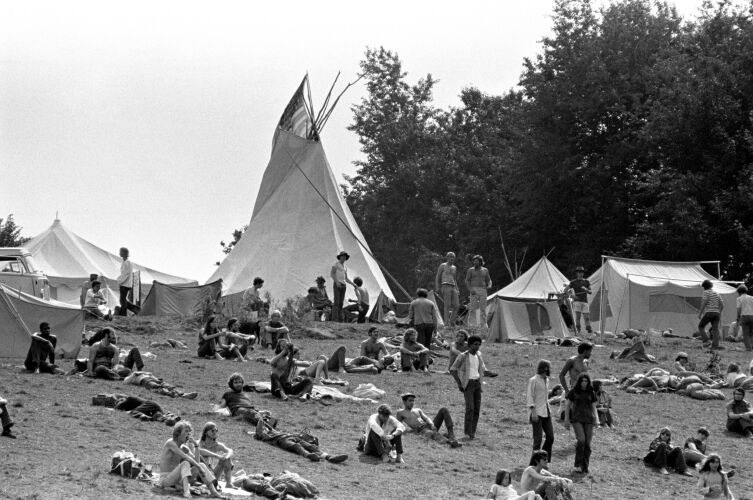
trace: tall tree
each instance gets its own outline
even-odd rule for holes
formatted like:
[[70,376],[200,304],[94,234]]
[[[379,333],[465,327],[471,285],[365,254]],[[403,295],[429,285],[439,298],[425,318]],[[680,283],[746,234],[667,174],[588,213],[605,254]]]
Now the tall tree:
[[29,238],[21,236],[22,227],[17,225],[14,220],[13,214],[9,214],[4,222],[0,217],[0,247],[17,247],[21,246],[29,240]]

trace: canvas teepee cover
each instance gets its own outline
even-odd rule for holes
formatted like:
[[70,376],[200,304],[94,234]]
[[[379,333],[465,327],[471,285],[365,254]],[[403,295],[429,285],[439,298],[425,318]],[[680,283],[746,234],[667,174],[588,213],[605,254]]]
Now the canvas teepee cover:
[[[341,250],[348,252],[351,258],[346,262],[350,279],[360,276],[373,301],[381,292],[394,299],[387,283],[377,263],[370,255],[367,244],[341,193],[319,138],[320,127],[315,126],[305,108],[303,93],[308,78],[304,78],[301,85],[286,109],[275,132],[271,157],[263,176],[249,225],[241,238],[208,281],[222,279],[224,284],[225,312],[237,315],[243,291],[251,286],[255,276],[265,279],[263,292],[268,291],[275,300],[280,302],[287,298],[305,295],[317,276],[322,275],[327,279],[327,287],[331,288],[330,270]],[[355,298],[353,290],[349,285],[346,299]]]
[[0,284],[0,357],[20,358],[25,356],[30,346],[32,332],[37,331],[41,322],[49,322],[52,334],[57,336],[56,354],[63,356],[67,359],[74,358],[80,350],[82,333],[84,328],[84,313],[80,308],[55,301],[43,300]]
[[543,336],[565,337],[570,335],[559,310],[557,300],[552,298],[552,294],[560,293],[569,281],[546,257],[542,257],[538,262],[514,281],[488,298],[487,303],[487,314],[489,318],[489,340],[502,341]]
[[[81,286],[87,281],[91,272],[105,277],[102,287],[111,308],[118,304],[119,292],[116,280],[120,274],[121,258],[93,244],[65,227],[57,218],[49,228],[31,239],[25,245],[32,255],[37,269],[46,273],[49,279],[52,298],[73,305],[80,305]],[[164,273],[133,263],[133,269],[140,272],[143,292],[147,293],[152,281],[156,280],[165,283],[197,284],[198,282]]]
[[[678,262],[652,261],[611,257],[604,257],[602,267],[589,277],[593,294],[589,306],[591,322],[596,330],[619,332],[629,328],[662,330],[670,328],[677,334],[686,336],[697,330],[698,317],[703,289],[699,286],[705,280],[711,280],[714,288],[723,299],[722,324],[730,324],[736,318],[736,289],[717,280],[703,269],[700,262]],[[602,314],[605,320],[603,326],[601,320]]]

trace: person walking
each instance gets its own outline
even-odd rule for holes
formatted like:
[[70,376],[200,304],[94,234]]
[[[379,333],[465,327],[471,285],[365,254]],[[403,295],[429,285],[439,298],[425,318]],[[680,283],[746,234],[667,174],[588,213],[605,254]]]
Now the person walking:
[[457,267],[453,264],[457,256],[452,252],[446,253],[446,261],[439,266],[435,279],[435,290],[441,294],[444,306],[443,308],[445,325],[449,327],[454,327],[456,319],[457,310],[459,306],[459,293],[457,281]]
[[[539,360],[537,367],[537,373],[529,379],[527,387],[527,404],[529,411],[529,420],[532,426],[533,442],[533,453],[531,457],[530,465],[535,465],[534,458],[535,453],[539,450],[544,450],[550,458],[554,439],[554,434],[548,398],[549,394],[549,378],[551,374],[551,363],[547,360]],[[546,436],[542,448],[542,433]]]
[[119,287],[119,307],[118,314],[121,316],[127,316],[128,309],[135,314],[138,314],[140,308],[128,300],[130,295],[132,299],[133,279],[133,266],[129,258],[129,250],[125,247],[120,247],[119,254],[122,260],[120,274],[117,280]]
[[589,473],[589,468],[591,452],[591,444],[594,426],[598,424],[597,398],[593,389],[590,377],[587,373],[581,373],[577,379],[571,390],[567,394],[564,426],[568,429],[572,425],[576,438],[576,448],[574,468],[575,473]]
[[343,306],[348,283],[354,286],[357,285],[348,278],[347,269],[345,263],[350,257],[346,251],[342,251],[336,256],[337,262],[331,267],[331,277],[333,280],[333,307],[332,320],[336,322],[340,322],[344,321]]
[[713,283],[709,280],[704,280],[701,285],[704,290],[702,296],[701,308],[698,316],[700,320],[698,327],[698,331],[705,347],[709,347],[709,337],[706,331],[706,326],[710,324],[711,343],[710,345],[712,349],[718,349],[720,339],[719,326],[724,305],[720,295],[713,289]]
[[746,351],[753,351],[753,297],[748,294],[748,289],[745,285],[741,285],[736,289],[739,295],[736,300],[737,312],[737,322],[742,331],[742,336]]
[[488,269],[484,267],[484,258],[480,255],[473,256],[473,267],[469,268],[466,274],[465,282],[470,294],[470,300],[468,316],[468,324],[473,324],[474,311],[480,310],[480,320],[477,326],[484,328],[486,327],[486,315],[487,291],[491,288],[492,283]]
[[482,339],[476,335],[471,335],[468,340],[468,351],[459,354],[449,371],[457,382],[459,390],[464,394],[465,404],[464,432],[468,440],[475,438],[480,412],[482,387],[481,379],[486,369],[480,350]]
[[572,291],[573,295],[573,310],[575,315],[574,319],[576,334],[580,336],[581,330],[581,315],[587,332],[590,336],[593,333],[590,321],[590,313],[588,305],[588,295],[592,293],[589,280],[584,278],[584,267],[579,265],[576,269],[576,279],[571,281],[566,288],[566,292]]

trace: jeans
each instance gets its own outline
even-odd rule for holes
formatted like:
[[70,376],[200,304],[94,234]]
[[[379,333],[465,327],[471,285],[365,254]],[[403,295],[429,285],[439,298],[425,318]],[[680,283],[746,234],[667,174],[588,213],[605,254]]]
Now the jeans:
[[135,314],[139,313],[140,308],[128,300],[128,297],[132,290],[133,289],[129,287],[119,286],[119,300],[120,304],[119,315],[123,316],[127,316],[127,311],[130,310]]
[[437,414],[433,420],[433,425],[438,432],[443,423],[445,425],[449,434],[453,435],[454,424],[448,409],[445,406],[439,409]]
[[339,346],[334,352],[328,359],[327,364],[327,370],[335,371],[335,372],[341,369],[345,369],[345,360],[346,346]]
[[695,450],[685,448],[683,451],[684,458],[687,466],[694,466],[702,461],[705,455]]
[[275,397],[282,398],[282,391],[287,395],[301,395],[310,393],[313,386],[313,381],[308,378],[304,378],[298,382],[294,383],[290,383],[289,381],[282,382],[277,374],[271,374],[271,392]]
[[478,422],[480,413],[481,399],[481,385],[479,379],[469,379],[464,391],[465,405],[464,433],[471,438],[475,437]]
[[712,342],[712,347],[718,347],[720,338],[719,328],[720,320],[720,313],[716,312],[706,312],[698,324],[698,330],[703,342],[707,342],[709,339],[705,329],[706,325],[711,324],[710,330]]
[[673,468],[680,473],[684,472],[687,468],[682,449],[678,447],[671,447],[663,443],[658,446],[656,450],[650,452],[644,459],[645,462],[660,468],[665,468],[669,466]]
[[0,423],[2,426],[3,430],[10,428],[13,424],[8,411],[5,404],[1,404],[0,407]]
[[[535,422],[531,419],[533,438],[533,452],[542,449],[547,452],[549,461],[553,460],[551,455],[554,439],[554,432],[552,423],[551,414],[546,417],[539,416],[537,422]],[[542,447],[542,432],[546,436]],[[530,465],[535,465],[531,459]]]
[[346,292],[346,286],[335,283],[333,286],[333,293],[334,297],[333,304],[333,315],[332,320],[336,322],[343,322],[343,305]]
[[393,446],[397,454],[403,454],[402,435],[395,435],[391,441],[385,441],[371,429],[368,434],[364,449],[364,454],[372,456],[381,457],[386,453],[388,453]]
[[430,348],[433,336],[434,330],[434,324],[415,324],[414,327],[418,334],[417,338],[417,342],[421,344],[425,347]]
[[753,315],[742,315],[738,323],[739,326],[742,330],[742,336],[743,342],[745,346],[746,351],[750,351],[753,350]]
[[483,287],[472,287],[471,289],[469,309],[468,324],[470,325],[474,325],[475,310],[480,309],[480,323],[475,326],[482,327],[486,325],[487,288]]
[[587,472],[589,467],[591,451],[591,442],[593,434],[593,424],[577,422],[572,422],[572,426],[576,437],[576,449],[574,466],[582,468],[584,472]]
[[746,431],[753,431],[753,420],[749,417],[744,418],[731,420],[727,423],[726,427],[728,431],[737,433],[742,434],[746,434]]
[[130,370],[132,370],[135,365],[137,371],[142,371],[144,364],[139,350],[137,347],[133,347],[129,352],[125,359],[123,360],[122,365]]

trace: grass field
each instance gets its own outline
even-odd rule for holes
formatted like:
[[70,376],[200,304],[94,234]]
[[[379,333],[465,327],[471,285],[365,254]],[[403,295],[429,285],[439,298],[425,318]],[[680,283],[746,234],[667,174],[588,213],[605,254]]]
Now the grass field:
[[[220,439],[236,451],[236,466],[250,472],[295,471],[315,483],[321,492],[321,498],[338,499],[427,498],[444,499],[485,497],[499,467],[521,471],[530,457],[531,433],[525,413],[525,386],[539,358],[551,359],[556,374],[575,348],[521,346],[509,344],[484,344],[482,348],[487,366],[501,375],[485,382],[477,439],[454,451],[411,434],[404,440],[406,465],[376,464],[361,458],[354,448],[368,416],[376,410],[376,405],[347,403],[325,406],[315,402],[279,401],[266,394],[252,394],[258,408],[268,409],[280,419],[279,428],[298,432],[308,426],[319,438],[324,451],[351,454],[345,464],[314,463],[254,439],[245,433],[250,427],[238,420],[210,415],[210,409],[226,389],[226,379],[233,371],[241,371],[247,380],[268,380],[268,364],[211,361],[195,358],[195,328],[176,322],[137,318],[118,324],[123,330],[119,345],[137,344],[144,353],[150,341],[174,338],[188,342],[192,350],[152,350],[158,357],[145,368],[188,391],[199,391],[197,400],[172,399],[119,383],[85,378],[27,374],[18,367],[22,360],[0,360],[0,394],[9,400],[18,440],[0,439],[0,497],[26,499],[93,498],[157,498],[149,485],[108,474],[111,453],[123,449],[134,452],[147,463],[157,463],[162,443],[171,436],[171,429],[159,423],[137,421],[125,413],[91,405],[91,397],[99,393],[124,392],[157,400],[166,409],[190,421],[197,433],[208,419],[220,425]],[[753,441],[731,436],[725,430],[725,401],[699,401],[673,394],[631,395],[609,386],[619,427],[595,431],[590,477],[576,479],[575,499],[697,499],[696,480],[675,474],[665,477],[644,466],[641,460],[659,427],[671,425],[675,444],[680,444],[702,424],[710,428],[709,450],[721,453],[724,465],[735,464],[739,473],[730,483],[737,498],[753,498]],[[463,398],[449,374],[401,374],[386,372],[379,375],[344,375],[352,388],[369,381],[388,392],[384,400],[396,410],[400,405],[399,393],[410,390],[418,395],[417,404],[432,415],[441,406],[447,406],[455,419],[458,434],[462,436]],[[361,325],[341,325],[336,331],[343,339],[327,341],[293,337],[308,359],[346,344],[349,353],[355,352],[367,329]],[[609,360],[610,352],[625,346],[616,340],[594,350],[592,372],[596,377],[621,376],[646,370],[646,365]],[[661,338],[648,348],[666,368],[678,350],[686,350],[696,362],[707,360],[697,341]],[[574,436],[557,423],[551,472],[570,477],[574,452]],[[751,356],[728,345],[722,353],[724,367],[730,360],[748,364]],[[445,369],[446,359],[439,359],[437,368]]]

